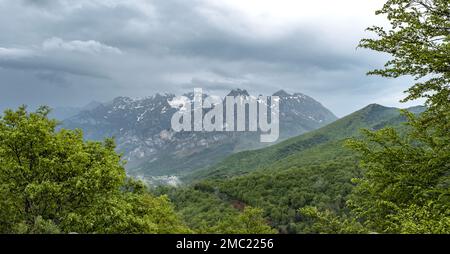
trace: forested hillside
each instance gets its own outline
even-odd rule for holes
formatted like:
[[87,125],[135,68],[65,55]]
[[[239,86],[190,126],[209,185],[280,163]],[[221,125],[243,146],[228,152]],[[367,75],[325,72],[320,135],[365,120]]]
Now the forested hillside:
[[[82,111],[63,125],[50,117],[50,108],[44,105],[31,112],[25,106],[6,110],[0,117],[0,234],[90,233],[95,234],[192,234],[196,233],[261,234],[282,233],[450,234],[450,0],[387,0],[377,14],[387,18],[389,23],[368,28],[375,35],[360,41],[359,48],[385,53],[390,57],[384,65],[367,73],[388,78],[408,77],[403,81],[414,80],[405,93],[404,102],[420,100],[425,105],[402,110],[373,104],[338,120],[330,111],[308,96],[280,91],[274,95],[282,97],[280,125],[285,131],[284,141],[271,146],[248,142],[253,134],[241,132],[175,132],[169,125],[174,110],[167,100],[175,95],[159,95],[141,100],[119,97],[110,103]],[[2,72],[22,66],[27,71],[43,71],[32,75],[52,83],[66,80],[50,73],[61,69],[73,76],[87,72],[77,68],[73,72],[62,62],[37,61],[46,54],[58,55],[59,50],[80,51],[79,60],[106,50],[117,55],[128,54],[123,50],[92,40],[67,41],[56,37],[43,42],[42,51],[36,43],[29,49],[0,47]],[[298,41],[285,37],[282,54],[266,55],[266,49],[277,51],[279,47],[263,47],[250,43],[262,37],[246,40],[245,50],[234,51],[228,39],[220,52],[230,54],[232,69],[243,69],[244,84],[263,79],[247,79],[262,73],[268,76],[288,73],[284,71],[273,73],[267,67],[286,55],[289,69],[299,72],[305,62],[290,57],[298,52],[288,46]],[[330,51],[316,52],[312,46],[312,54],[299,54],[309,62],[307,72],[322,66],[326,72],[312,71],[310,77],[336,72],[328,66],[345,61],[345,57],[336,58]],[[183,176],[181,185],[150,185],[135,178],[148,176],[155,177],[162,182]],[[182,26],[197,31],[195,38],[202,39],[203,33],[213,36],[216,30],[196,30],[197,26],[186,26],[193,15],[181,15]],[[28,80],[21,77],[20,82],[11,82],[10,89],[21,88],[14,93],[21,94],[28,90],[22,83]],[[222,37],[212,40],[214,47],[198,44],[208,52],[225,38],[238,39],[243,37]],[[158,65],[164,62],[163,51],[174,52],[169,47],[157,54]],[[127,62],[112,58],[98,57],[125,66]],[[252,74],[253,61],[265,67]],[[343,69],[361,62],[352,61],[336,67]],[[174,38],[186,47],[180,32]],[[126,69],[126,81],[136,65]],[[126,158],[136,165],[126,170]],[[234,77],[231,72],[216,70],[228,77]],[[316,61],[316,57],[327,59],[327,64]],[[47,73],[44,66],[58,66]],[[280,80],[298,80],[289,75]],[[164,49],[172,43],[163,39]],[[169,78],[178,72],[172,71],[166,73]],[[240,89],[231,93],[248,94]],[[265,55],[251,59],[253,53]],[[214,64],[213,57],[203,63]],[[278,40],[263,40],[266,45]],[[195,20],[195,24],[202,24],[204,19]],[[65,97],[72,90],[62,90]],[[114,4],[101,5],[102,13],[106,7]],[[104,75],[90,75],[98,79]],[[256,52],[249,46],[258,46]],[[20,62],[32,59],[37,62]],[[278,122],[271,116],[271,123]],[[115,73],[122,68],[113,68]],[[228,15],[237,19],[239,15]]]
[[[0,119],[0,233],[187,233],[206,232],[201,223],[190,223],[190,228],[175,211],[173,206],[166,196],[151,194],[143,183],[127,177],[121,156],[115,152],[115,145],[113,139],[107,139],[101,142],[84,141],[82,131],[61,130],[56,131],[57,121],[47,118],[50,111],[47,107],[41,107],[35,112],[28,112],[24,106],[15,111],[7,110]],[[242,214],[230,209],[225,221],[218,221],[215,229],[208,229],[208,232],[261,233],[269,233],[273,231],[262,217],[260,210],[248,208]],[[216,204],[209,202],[210,207]]]
[[[121,232],[136,233],[141,232],[168,233],[185,232],[208,233],[268,233],[272,232],[291,233],[311,232],[309,220],[299,215],[298,208],[313,205],[323,209],[330,209],[338,213],[345,213],[345,202],[352,189],[351,178],[360,176],[357,159],[351,151],[343,147],[343,140],[353,135],[358,136],[359,128],[379,128],[388,124],[397,124],[402,120],[396,108],[388,108],[378,105],[371,105],[316,131],[286,141],[278,145],[260,150],[236,154],[223,162],[206,176],[202,172],[196,175],[191,186],[178,188],[162,187],[149,194],[141,183],[125,177],[125,171],[119,155],[114,152],[114,142],[110,140],[99,142],[83,141],[82,131],[56,130],[57,122],[48,118],[49,110],[45,107],[31,114],[23,107],[16,111],[6,111],[1,121],[0,137],[1,143],[1,183],[3,232],[19,232],[26,233],[87,232],[108,233]],[[172,205],[167,198],[161,195],[169,195]],[[242,163],[241,158],[245,158],[247,163]]]
[[[318,164],[335,159],[344,157],[348,155],[353,155],[351,151],[342,147],[342,142],[347,138],[360,135],[361,128],[378,129],[390,125],[395,125],[402,129],[400,123],[406,121],[405,117],[400,115],[399,109],[395,108],[389,108],[376,104],[372,104],[360,110],[319,129],[285,141],[281,143],[267,148],[251,151],[246,151],[232,155],[216,165],[210,168],[198,172],[186,178],[187,180],[218,177],[216,178],[230,177],[260,169],[288,168],[293,165],[301,165]],[[423,111],[423,107],[416,107],[408,110],[419,112]]]
[[[238,202],[241,206],[251,206],[262,208],[267,221],[281,233],[319,233],[311,228],[311,220],[301,215],[298,210],[302,207],[311,206],[331,210],[338,214],[346,214],[349,210],[344,206],[354,186],[351,182],[352,178],[361,176],[362,172],[358,164],[359,158],[353,151],[343,145],[348,138],[361,136],[361,128],[378,129],[392,125],[398,129],[406,129],[403,123],[407,120],[401,115],[399,109],[373,104],[318,130],[293,138],[274,146],[254,151],[242,152],[231,156],[212,168],[195,174],[193,186],[169,190],[165,189],[187,222],[194,220],[208,222],[215,221],[211,216],[221,210],[212,210],[212,207],[226,207],[230,208]],[[422,112],[425,108],[414,108],[410,110],[417,113]],[[204,207],[200,204],[211,204],[211,200],[215,200],[215,205]],[[197,195],[183,197],[183,193],[193,193]],[[216,214],[214,218],[218,219],[222,215]]]
[[[393,78],[407,76],[414,77],[415,81],[406,92],[404,102],[422,98],[425,102],[426,109],[420,114],[402,111],[406,126],[398,127],[398,120],[391,117],[382,119],[386,111],[375,110],[373,105],[365,109],[375,114],[368,118],[358,113],[350,116],[315,132],[290,140],[268,149],[238,154],[225,160],[210,172],[199,172],[193,179],[211,178],[195,184],[196,189],[220,195],[226,194],[231,200],[238,199],[243,203],[264,207],[266,216],[272,225],[282,232],[359,233],[450,233],[450,58],[450,8],[448,0],[417,1],[401,0],[388,0],[376,14],[386,16],[391,26],[385,27],[373,26],[368,29],[376,36],[360,41],[360,47],[386,53],[392,57],[382,68],[371,71],[367,74]],[[355,128],[365,127],[361,135],[349,139],[344,143],[352,150],[344,152],[341,139],[353,132]]]

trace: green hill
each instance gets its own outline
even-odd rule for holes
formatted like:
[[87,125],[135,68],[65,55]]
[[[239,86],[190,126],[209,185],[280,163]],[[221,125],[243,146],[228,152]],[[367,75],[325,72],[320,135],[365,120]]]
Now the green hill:
[[[291,166],[316,164],[350,155],[351,152],[342,147],[342,141],[350,137],[359,135],[359,130],[363,128],[376,129],[391,125],[396,126],[405,119],[400,114],[399,109],[386,107],[376,104],[372,104],[362,109],[319,129],[297,137],[292,138],[273,146],[267,148],[237,153],[228,157],[219,163],[209,168],[201,170],[185,178],[185,180],[189,181],[208,178],[209,179],[221,179],[245,174],[257,170],[275,168],[287,169]],[[418,112],[421,108],[413,108]]]
[[[208,199],[215,197],[216,202],[221,199],[221,207],[235,207],[237,202],[241,208],[247,206],[262,208],[265,217],[271,225],[283,233],[297,233],[314,232],[310,227],[310,222],[297,213],[299,207],[312,206],[332,210],[339,214],[346,214],[345,203],[353,187],[351,179],[361,174],[358,164],[358,159],[353,152],[344,147],[343,143],[347,138],[360,135],[359,130],[363,128],[378,129],[388,126],[394,126],[398,128],[405,128],[400,123],[406,121],[397,108],[390,108],[373,104],[315,131],[287,140],[279,144],[263,149],[238,153],[229,157],[211,168],[199,171],[185,179],[194,183],[166,193],[173,199],[186,221],[195,220],[213,221],[220,218],[220,213],[214,212],[215,216],[211,217],[210,209],[199,210],[199,203],[209,203],[199,201],[201,195],[197,194],[195,200],[184,199],[182,203],[177,202],[181,193],[190,189],[208,194]],[[416,113],[422,112],[421,106],[410,110]],[[196,210],[195,216],[185,212]]]

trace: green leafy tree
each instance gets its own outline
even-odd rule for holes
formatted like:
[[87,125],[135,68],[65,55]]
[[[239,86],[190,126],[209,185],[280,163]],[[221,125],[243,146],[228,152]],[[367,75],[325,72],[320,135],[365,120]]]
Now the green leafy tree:
[[[413,76],[417,82],[407,90],[407,96],[403,101],[421,98],[426,100],[426,111],[418,116],[403,111],[408,119],[407,127],[401,132],[388,128],[377,131],[364,130],[365,139],[348,141],[348,145],[360,153],[362,159],[361,165],[365,172],[363,178],[353,179],[356,186],[348,203],[357,221],[362,223],[367,232],[396,233],[450,233],[450,89],[450,0],[388,0],[381,10],[377,11],[376,15],[386,15],[391,24],[390,28],[374,27],[367,29],[377,34],[376,38],[361,40],[360,47],[390,54],[393,58],[385,64],[384,68],[368,72],[372,74],[392,78],[403,76]],[[311,210],[306,210],[309,216],[319,218],[318,223],[323,226],[324,221],[333,221],[335,226],[349,221],[344,218],[336,219],[329,213]]]
[[390,233],[450,233],[450,149],[433,143],[441,138],[422,126],[418,120],[411,116],[409,123],[412,130],[405,135],[401,135],[389,127],[376,132],[365,131],[366,139],[349,141],[349,145],[362,154],[361,166],[366,170],[363,178],[353,180],[357,184],[348,203],[355,215],[372,231]]
[[387,62],[384,69],[373,71],[369,73],[394,78],[406,75],[412,76],[418,81],[407,91],[408,95],[404,101],[425,97],[427,110],[419,116],[404,112],[408,119],[408,128],[404,135],[389,127],[375,132],[365,130],[366,139],[349,141],[349,145],[362,155],[362,166],[366,171],[363,178],[354,180],[357,186],[349,203],[354,213],[370,229],[380,232],[407,233],[450,233],[450,227],[450,177],[450,58],[450,2],[446,0],[389,0],[377,14],[386,14],[392,26],[387,30],[377,26],[369,29],[377,34],[379,38],[362,40],[360,46],[374,50],[391,54],[394,58]]
[[113,139],[107,139],[103,142],[84,142],[81,131],[60,130],[56,131],[57,121],[48,119],[49,107],[42,107],[30,114],[23,105],[17,111],[7,110],[0,119],[0,233],[66,233],[70,232],[87,233],[177,233],[189,231],[177,217],[166,196],[155,197],[147,193],[143,184],[126,178],[125,171],[120,156],[114,151],[115,145]]
[[223,196],[220,198],[215,191],[211,192],[211,185],[207,182],[195,184],[195,190],[193,186],[177,187],[160,186],[153,190],[156,193],[167,193],[175,205],[177,211],[182,215],[184,220],[195,233],[212,233],[251,234],[277,233],[277,231],[271,228],[264,217],[261,209],[253,208],[248,206],[242,211],[237,209],[230,204],[230,200],[226,200]]
[[261,209],[249,207],[246,207],[242,213],[235,217],[230,217],[223,221],[218,224],[212,231],[223,233],[234,234],[274,234],[278,232],[269,226],[267,224],[263,216],[263,212]]
[[376,11],[376,15],[386,15],[391,25],[388,29],[376,26],[367,29],[377,34],[377,38],[369,39],[363,39],[360,43],[360,47],[390,54],[393,58],[385,64],[385,68],[372,71],[368,73],[394,78],[406,75],[413,76],[418,82],[409,89],[405,101],[424,97],[428,99],[428,106],[438,107],[448,103],[449,98],[450,64],[450,2],[446,0],[388,0],[381,10]]
[[300,214],[304,217],[306,221],[311,220],[312,222],[307,231],[311,233],[334,234],[347,234],[351,233],[355,234],[360,233],[368,233],[367,229],[362,225],[354,218],[349,218],[337,215],[329,210],[321,211],[316,207],[307,206],[299,209]]

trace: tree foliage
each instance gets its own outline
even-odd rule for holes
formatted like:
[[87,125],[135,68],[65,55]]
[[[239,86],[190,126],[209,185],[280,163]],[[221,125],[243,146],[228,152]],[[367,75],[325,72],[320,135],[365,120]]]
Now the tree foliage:
[[23,105],[17,111],[7,110],[0,119],[0,232],[5,233],[66,233],[70,232],[87,233],[176,233],[189,231],[177,217],[166,196],[155,197],[145,191],[145,186],[138,182],[126,178],[125,171],[120,156],[114,151],[115,145],[113,139],[107,139],[103,142],[84,142],[81,131],[56,130],[57,121],[48,119],[49,108],[43,107],[30,114]]
[[366,171],[363,178],[353,180],[357,184],[349,203],[357,217],[364,220],[365,225],[369,228],[378,232],[411,233],[450,233],[450,154],[449,143],[441,143],[440,139],[449,137],[438,136],[420,123],[413,115],[408,115],[410,119],[408,125],[412,128],[403,136],[390,128],[383,129],[376,132],[365,131],[366,139],[349,141],[349,145],[362,154],[362,166]]
[[320,211],[316,209],[303,210],[304,214],[316,220],[316,227],[330,231],[326,226],[334,225],[337,232],[354,231],[356,225],[362,225],[367,232],[393,233],[450,233],[450,68],[450,0],[388,0],[377,14],[386,15],[391,25],[388,29],[376,26],[368,29],[376,34],[378,38],[362,39],[360,46],[366,48],[390,54],[393,58],[385,64],[385,68],[368,72],[372,74],[395,78],[406,75],[414,77],[417,82],[408,89],[405,101],[421,98],[426,100],[426,110],[418,116],[403,111],[408,121],[403,133],[391,128],[386,128],[376,131],[364,130],[365,138],[349,140],[347,144],[361,155],[361,166],[364,170],[364,176],[353,180],[356,185],[347,203],[351,210],[352,219],[337,217],[328,211]]
[[209,185],[205,183],[200,183],[194,186],[174,188],[165,186],[161,186],[152,191],[159,194],[167,193],[175,205],[175,209],[179,212],[184,220],[195,233],[207,233],[250,234],[265,234],[276,233],[277,231],[269,226],[264,216],[262,209],[254,208],[247,206],[243,209],[239,210],[233,206],[233,201],[209,189]]
[[321,211],[317,207],[307,206],[299,209],[300,214],[307,220],[311,220],[312,222],[309,227],[309,231],[312,232],[324,234],[354,234],[369,233],[366,228],[357,221],[354,217],[350,217],[350,218],[345,215],[338,215],[334,212],[330,210]]
[[377,38],[361,40],[360,46],[369,49],[390,54],[393,58],[385,64],[385,68],[376,70],[368,73],[395,78],[405,75],[410,75],[421,81],[412,86],[408,91],[408,97],[404,100],[409,100],[424,97],[429,98],[429,106],[436,106],[449,99],[450,63],[450,2],[446,0],[388,0],[381,10],[376,11],[377,15],[386,15],[391,25],[388,29],[376,26],[367,29],[377,34]]
[[365,170],[364,177],[353,180],[357,185],[348,203],[354,215],[370,230],[386,233],[450,233],[450,87],[450,2],[446,0],[389,0],[377,14],[386,14],[392,26],[388,31],[378,26],[369,29],[378,35],[378,39],[365,39],[359,44],[363,47],[391,54],[394,58],[387,62],[384,69],[369,72],[387,77],[399,77],[405,75],[411,75],[419,81],[407,91],[408,95],[404,101],[425,97],[427,110],[418,116],[403,111],[408,118],[408,130],[404,136],[390,127],[377,131],[364,131],[366,138],[361,140],[352,140],[347,144],[362,155],[361,165]]

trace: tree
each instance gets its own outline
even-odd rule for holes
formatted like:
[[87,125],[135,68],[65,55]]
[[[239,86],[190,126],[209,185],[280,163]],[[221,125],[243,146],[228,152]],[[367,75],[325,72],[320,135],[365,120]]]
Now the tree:
[[242,213],[237,216],[228,218],[217,225],[213,230],[213,232],[216,232],[232,234],[274,234],[278,232],[269,226],[267,224],[263,216],[263,212],[261,209],[249,207],[246,207]]
[[305,220],[309,221],[308,220],[312,221],[311,226],[305,230],[311,233],[334,234],[347,234],[368,233],[367,229],[363,227],[360,223],[353,218],[349,218],[337,215],[329,210],[321,211],[315,207],[307,206],[299,209],[299,213],[303,216]]
[[[358,185],[354,189],[348,204],[352,209],[353,214],[359,219],[363,221],[365,226],[372,231],[387,233],[450,233],[450,179],[449,175],[450,167],[450,150],[443,150],[426,141],[434,139],[412,118],[409,123],[413,129],[404,136],[400,135],[393,128],[388,128],[375,132],[365,131],[366,139],[349,141],[349,145],[362,155],[361,164],[365,171],[364,177],[353,181]],[[416,136],[420,133],[424,136]]]
[[49,107],[42,107],[32,113],[27,112],[26,107],[22,106],[17,111],[7,110],[0,119],[0,233],[66,233],[70,232],[87,233],[177,233],[189,231],[177,217],[166,197],[155,197],[146,192],[144,184],[126,178],[125,171],[120,156],[114,151],[115,145],[112,139],[99,142],[84,141],[81,130],[72,131],[64,129],[56,131],[57,121],[48,119]]
[[394,58],[387,62],[384,69],[373,71],[369,73],[394,78],[406,75],[412,76],[418,81],[407,92],[407,96],[403,101],[425,98],[427,110],[418,116],[403,110],[408,119],[406,131],[402,134],[392,128],[387,128],[374,132],[365,130],[365,140],[351,140],[348,144],[362,155],[361,165],[365,170],[364,178],[354,180],[357,185],[348,203],[353,209],[353,213],[370,229],[379,232],[408,233],[450,233],[450,177],[450,47],[450,2],[446,0],[389,0],[377,14],[386,14],[392,26],[387,30],[380,27],[368,28],[379,36],[375,39],[363,39],[360,44],[361,47],[391,54]]
[[374,32],[378,37],[374,39],[363,39],[360,43],[360,47],[390,54],[393,58],[385,64],[385,68],[372,71],[368,74],[372,74],[395,78],[406,75],[411,75],[417,80],[423,80],[415,84],[407,91],[408,95],[404,101],[425,97],[429,106],[437,106],[447,104],[449,99],[450,69],[450,4],[448,0],[388,0],[381,10],[376,11],[376,15],[386,15],[392,26],[388,29],[376,26],[367,29]]
[[[371,74],[394,78],[407,75],[415,78],[416,82],[406,91],[407,96],[403,101],[426,98],[426,110],[418,116],[406,111],[402,112],[409,119],[402,131],[391,128],[387,128],[377,131],[364,130],[365,138],[349,140],[347,144],[361,155],[361,165],[364,170],[364,177],[353,180],[356,185],[347,204],[352,209],[353,221],[342,218],[338,219],[329,212],[322,212],[312,209],[303,210],[308,216],[319,218],[319,226],[324,226],[324,222],[332,220],[334,226],[345,225],[357,225],[360,221],[367,232],[398,233],[450,233],[450,81],[450,0],[388,0],[381,10],[377,11],[376,15],[386,15],[391,25],[388,29],[374,26],[368,29],[376,34],[377,38],[363,39],[360,43],[360,47],[390,54],[393,58],[385,64],[385,68],[368,72]],[[340,230],[346,230],[343,226]]]

